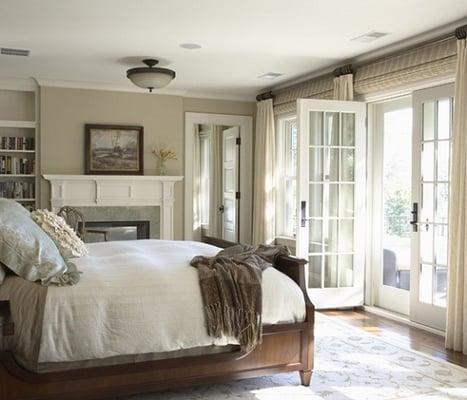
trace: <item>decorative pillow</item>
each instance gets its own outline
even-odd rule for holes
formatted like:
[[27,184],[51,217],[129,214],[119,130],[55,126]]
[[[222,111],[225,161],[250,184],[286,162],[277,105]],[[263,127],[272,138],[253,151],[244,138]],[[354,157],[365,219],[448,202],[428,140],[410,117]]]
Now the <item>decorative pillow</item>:
[[79,238],[75,232],[66,222],[63,218],[52,212],[46,209],[38,210],[31,212],[31,217],[55,243],[63,257],[67,258],[80,257],[88,254],[88,250],[83,241]]
[[52,283],[61,284],[76,284],[79,280],[79,273],[74,264],[65,262],[55,244],[45,232],[32,220],[28,211],[14,200],[0,199],[0,262],[13,272],[25,279],[33,282],[40,281],[44,286]]

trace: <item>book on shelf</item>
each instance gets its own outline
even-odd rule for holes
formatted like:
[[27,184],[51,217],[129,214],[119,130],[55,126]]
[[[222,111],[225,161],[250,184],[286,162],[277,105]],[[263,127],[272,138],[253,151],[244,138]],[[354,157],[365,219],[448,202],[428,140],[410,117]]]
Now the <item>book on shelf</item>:
[[12,199],[35,199],[35,183],[31,182],[5,181],[7,182],[0,182],[0,197]]
[[34,168],[35,160],[31,158],[26,158],[11,156],[0,156],[0,175],[12,174],[19,175],[30,175],[34,174]]
[[35,141],[33,137],[18,137],[0,136],[0,150],[35,150]]

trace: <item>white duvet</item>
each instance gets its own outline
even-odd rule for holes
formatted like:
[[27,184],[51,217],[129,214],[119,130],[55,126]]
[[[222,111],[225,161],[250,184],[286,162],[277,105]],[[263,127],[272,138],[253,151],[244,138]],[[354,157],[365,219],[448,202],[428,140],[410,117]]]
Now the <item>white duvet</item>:
[[[149,240],[88,244],[90,252],[88,256],[72,260],[83,273],[78,285],[70,287],[49,287],[46,300],[40,351],[39,362],[64,362],[106,358],[114,356],[173,351],[203,346],[236,344],[235,340],[226,337],[217,339],[208,336],[205,327],[202,299],[196,269],[189,266],[190,260],[196,255],[214,256],[220,249],[198,242]],[[305,304],[301,290],[291,279],[273,268],[269,268],[263,272],[263,324],[287,323],[305,320]]]

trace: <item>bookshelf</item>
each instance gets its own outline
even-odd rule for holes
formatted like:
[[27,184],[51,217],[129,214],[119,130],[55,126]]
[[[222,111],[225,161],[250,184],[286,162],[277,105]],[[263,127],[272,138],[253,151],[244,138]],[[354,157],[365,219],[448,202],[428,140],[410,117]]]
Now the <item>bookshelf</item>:
[[37,95],[36,88],[20,88],[16,89],[9,87],[4,89],[0,86],[0,197],[12,198],[27,208],[32,209],[39,207],[39,186],[40,182],[39,175],[38,150]]

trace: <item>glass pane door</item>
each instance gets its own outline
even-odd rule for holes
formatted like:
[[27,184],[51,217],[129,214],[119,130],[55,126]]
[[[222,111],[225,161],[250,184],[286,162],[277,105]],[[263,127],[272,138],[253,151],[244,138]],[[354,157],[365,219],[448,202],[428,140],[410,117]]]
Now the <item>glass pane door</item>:
[[419,159],[414,164],[413,185],[414,201],[419,207],[418,223],[413,234],[414,255],[412,259],[412,275],[416,283],[411,298],[411,320],[442,330],[445,328],[445,313],[447,290],[447,280],[448,220],[449,210],[450,172],[452,117],[453,110],[452,85],[414,92],[414,144],[419,150]]
[[319,100],[299,100],[299,165],[298,180],[299,218],[297,232],[297,254],[309,260],[308,271],[308,285],[311,298],[317,308],[326,308],[358,305],[363,303],[363,267],[364,235],[357,234],[356,226],[364,227],[364,217],[365,129],[364,125],[365,105],[361,103]]
[[405,315],[409,315],[409,302],[411,255],[411,231],[410,220],[412,204],[412,176],[409,172],[412,168],[412,100],[409,96],[372,105],[374,112],[373,159],[373,205],[372,230],[374,241],[372,259],[373,271],[374,305]]

